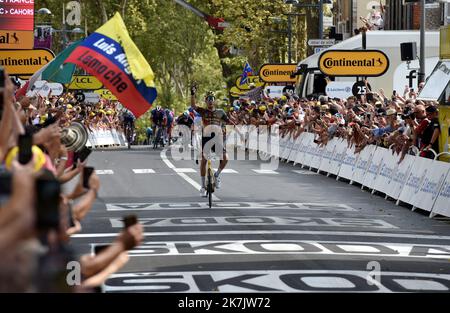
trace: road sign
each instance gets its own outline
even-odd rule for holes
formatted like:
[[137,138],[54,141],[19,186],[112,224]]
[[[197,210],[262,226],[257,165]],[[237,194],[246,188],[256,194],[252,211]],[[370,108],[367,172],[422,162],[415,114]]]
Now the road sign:
[[341,81],[337,82],[331,81],[333,82],[328,83],[325,90],[328,97],[332,98],[345,99],[353,95],[352,90],[354,83],[353,81]]
[[75,98],[78,102],[84,102],[85,100],[85,94],[83,92],[79,91],[74,94]]
[[48,96],[50,89],[51,91],[51,95],[56,96],[60,96],[63,92],[63,85],[59,83],[50,83],[44,80],[40,80],[42,81],[36,81],[31,89],[27,94],[29,96],[34,96],[38,94],[44,97]]
[[335,44],[335,39],[311,39],[309,40],[308,41],[308,45],[311,46],[331,46]]
[[364,81],[359,81],[355,83],[352,88],[352,94],[358,98],[367,93],[367,87],[368,87],[370,91],[371,89],[371,87],[368,83],[366,88],[366,85]]
[[383,75],[389,69],[389,60],[387,56],[384,52],[376,50],[330,50],[323,52],[319,59],[319,68],[322,73],[329,76],[358,76],[375,77]]
[[45,49],[35,49],[33,50],[6,50],[0,51],[0,66],[3,66],[10,75],[32,75],[42,67],[51,61],[55,57],[52,51]]
[[320,53],[321,52],[325,50],[326,49],[328,48],[325,47],[315,47],[314,50],[314,54]]
[[261,67],[259,72],[259,76],[262,81],[267,82],[289,82],[296,83],[296,77],[293,78],[289,77],[296,72],[297,66],[296,64],[266,64]]
[[92,92],[85,92],[84,94],[85,100],[84,98],[84,102],[89,103],[98,103],[100,100],[100,95],[96,93]]
[[0,30],[0,49],[33,49],[34,45],[34,31],[24,31],[4,30]]
[[73,90],[94,90],[101,89],[103,86],[102,82],[99,81],[96,77],[89,75],[77,75],[73,76],[72,81],[67,87],[68,89]]

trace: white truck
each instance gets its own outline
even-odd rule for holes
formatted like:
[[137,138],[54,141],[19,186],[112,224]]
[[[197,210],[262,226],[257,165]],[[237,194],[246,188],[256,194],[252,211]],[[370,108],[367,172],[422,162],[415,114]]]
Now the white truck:
[[[388,70],[382,76],[376,77],[368,77],[368,81],[373,91],[377,92],[382,88],[385,92],[385,96],[390,96],[394,90],[402,96],[406,85],[413,89],[417,90],[418,81],[419,63],[418,59],[410,62],[409,67],[407,63],[401,60],[400,44],[406,42],[416,42],[418,53],[420,50],[420,31],[370,31],[366,33],[366,50],[379,50],[385,53],[389,59],[390,63]],[[302,97],[317,97],[321,95],[327,95],[333,98],[338,96],[347,97],[352,95],[351,88],[358,78],[354,77],[328,77],[328,82],[325,75],[320,72],[318,64],[319,58],[321,54],[328,50],[362,50],[362,35],[359,34],[311,56],[298,63],[298,68],[302,68],[301,77],[296,87],[297,94]],[[430,75],[439,60],[439,32],[426,32],[425,41],[425,54],[426,56],[425,69],[426,78]]]

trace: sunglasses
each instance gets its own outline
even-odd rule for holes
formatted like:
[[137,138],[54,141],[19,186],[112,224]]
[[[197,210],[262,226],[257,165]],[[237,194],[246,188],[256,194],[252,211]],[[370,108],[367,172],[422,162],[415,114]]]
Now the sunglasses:
[[206,99],[206,101],[212,102],[215,101],[215,97],[211,96],[208,96]]

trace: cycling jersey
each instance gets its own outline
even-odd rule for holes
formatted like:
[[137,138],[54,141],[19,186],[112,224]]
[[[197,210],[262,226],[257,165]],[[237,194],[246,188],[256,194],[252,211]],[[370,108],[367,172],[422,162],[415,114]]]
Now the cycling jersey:
[[165,115],[165,111],[161,110],[153,109],[151,112],[151,119],[154,124],[154,125],[158,125],[160,126],[162,125],[164,120],[166,116]]
[[209,110],[204,108],[197,108],[196,110],[199,114],[201,117],[203,122],[203,126],[215,125],[218,126],[224,127],[226,123],[230,123],[227,114],[221,109],[215,109],[212,111]]

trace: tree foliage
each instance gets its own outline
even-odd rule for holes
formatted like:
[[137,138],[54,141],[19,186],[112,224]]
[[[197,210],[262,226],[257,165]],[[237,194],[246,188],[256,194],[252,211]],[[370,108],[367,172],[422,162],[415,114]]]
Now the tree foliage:
[[[195,80],[199,83],[201,93],[211,90],[217,91],[222,99],[227,96],[227,89],[234,85],[237,76],[241,75],[244,62],[249,61],[255,71],[263,64],[269,62],[281,63],[286,62],[287,46],[287,14],[293,9],[297,13],[303,13],[286,5],[283,0],[265,0],[253,1],[231,0],[188,0],[191,4],[210,15],[223,18],[232,25],[222,32],[214,31],[201,18],[170,0],[79,0],[82,6],[82,23],[81,28],[86,29],[88,34],[93,32],[118,11],[122,14],[131,36],[154,70],[159,95],[157,101],[161,106],[175,108],[178,113],[186,107],[188,102],[190,83]],[[306,25],[306,18],[302,16],[293,16],[294,61],[305,57]],[[62,7],[69,0],[35,0],[36,9],[46,7],[53,12],[52,24],[55,29],[63,29]],[[62,36],[58,33],[54,42],[56,53],[62,49]],[[69,34],[70,39],[74,40],[77,35]],[[308,19],[314,18],[307,11]],[[232,55],[233,50],[240,52]],[[41,22],[38,16],[37,23]]]

